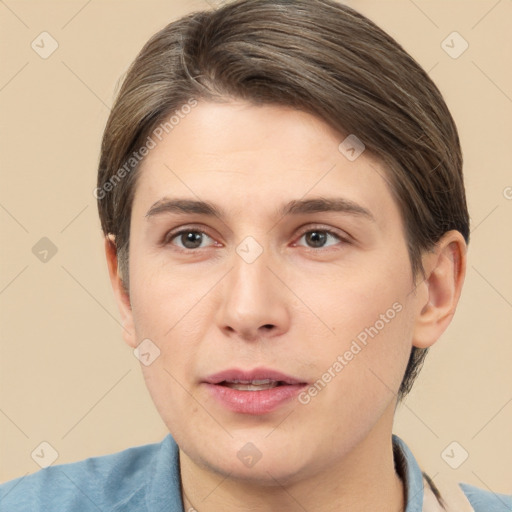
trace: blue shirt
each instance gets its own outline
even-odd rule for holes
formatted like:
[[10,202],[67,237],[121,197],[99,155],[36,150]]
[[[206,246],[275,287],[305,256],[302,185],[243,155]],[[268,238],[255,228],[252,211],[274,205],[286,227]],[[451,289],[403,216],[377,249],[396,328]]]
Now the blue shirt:
[[[135,447],[114,454],[91,458],[78,462],[52,466],[0,485],[0,512],[7,512],[163,512],[183,512],[179,471],[179,450],[172,437],[168,435],[159,443]],[[395,457],[401,466],[400,471],[407,493],[407,503],[406,512],[421,512],[423,500],[423,475],[413,455],[402,440],[393,435]],[[472,486],[461,484],[462,489],[476,512],[512,512],[512,496],[495,494]]]

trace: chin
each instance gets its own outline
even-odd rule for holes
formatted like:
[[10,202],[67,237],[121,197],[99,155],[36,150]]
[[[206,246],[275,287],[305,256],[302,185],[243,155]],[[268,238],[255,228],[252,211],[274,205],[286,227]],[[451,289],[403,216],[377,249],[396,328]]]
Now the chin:
[[289,436],[280,436],[278,432],[274,432],[268,437],[269,432],[267,428],[264,433],[244,431],[243,435],[236,435],[225,443],[212,443],[208,453],[204,452],[205,444],[189,443],[182,448],[193,461],[204,469],[217,474],[223,478],[228,477],[242,483],[273,486],[295,483],[308,476],[316,466],[320,466],[319,452],[311,443],[307,443],[307,435],[294,439]]
[[218,474],[223,477],[229,476],[230,480],[235,480],[242,484],[265,486],[288,485],[299,481],[306,476],[307,464],[286,460],[286,454],[282,453],[272,457],[267,457],[267,461],[263,461],[263,457],[253,467],[246,467],[242,464],[233,463],[232,459],[223,461],[205,461],[207,469]]

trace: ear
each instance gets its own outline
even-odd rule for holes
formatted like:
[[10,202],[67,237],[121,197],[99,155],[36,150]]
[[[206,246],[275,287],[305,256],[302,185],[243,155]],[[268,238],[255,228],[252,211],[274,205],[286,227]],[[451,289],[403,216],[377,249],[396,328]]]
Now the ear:
[[114,238],[111,234],[105,237],[105,250],[110,279],[116,301],[120,312],[123,329],[123,338],[128,345],[134,348],[137,346],[132,312],[128,290],[125,287],[120,274],[117,253],[117,249]]
[[417,309],[413,337],[413,346],[420,348],[428,348],[436,342],[451,322],[459,300],[466,272],[467,256],[467,246],[461,233],[453,230],[444,234],[432,252],[426,253],[423,258],[423,266],[427,277],[416,286]]

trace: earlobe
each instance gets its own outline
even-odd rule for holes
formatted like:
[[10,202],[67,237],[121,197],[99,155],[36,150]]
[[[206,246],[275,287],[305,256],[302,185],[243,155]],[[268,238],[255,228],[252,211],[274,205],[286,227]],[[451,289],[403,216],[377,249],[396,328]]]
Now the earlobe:
[[433,251],[425,255],[423,262],[427,277],[417,288],[421,288],[416,295],[418,300],[413,340],[413,346],[420,348],[428,348],[436,342],[451,322],[459,300],[463,284],[466,270],[466,256],[467,248],[464,238],[458,231],[453,230],[444,234]]
[[125,287],[119,271],[119,265],[115,240],[112,235],[105,236],[105,251],[110,279],[116,301],[121,317],[121,324],[123,328],[123,337],[127,344],[132,347],[136,347],[136,339],[134,327],[133,318],[129,294]]

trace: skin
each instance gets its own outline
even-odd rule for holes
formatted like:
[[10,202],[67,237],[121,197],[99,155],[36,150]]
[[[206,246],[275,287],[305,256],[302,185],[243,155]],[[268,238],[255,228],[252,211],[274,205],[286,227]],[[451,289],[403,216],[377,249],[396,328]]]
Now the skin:
[[[396,511],[404,509],[403,486],[393,467],[391,436],[396,397],[412,346],[430,347],[449,325],[459,299],[466,268],[466,245],[460,232],[447,231],[434,250],[422,256],[427,279],[412,277],[401,216],[387,185],[383,166],[366,151],[352,163],[337,148],[345,137],[316,117],[281,106],[256,106],[235,100],[220,104],[201,102],[144,158],[134,199],[130,231],[129,294],[123,288],[113,241],[107,237],[105,246],[111,279],[124,324],[126,342],[133,348],[149,337],[162,353],[151,365],[142,367],[147,387],[160,414],[179,447],[185,510],[193,507],[200,512],[245,510]],[[256,416],[230,412],[209,394],[201,382],[207,376],[228,368],[269,367],[314,384],[348,348],[359,333],[376,322],[396,302],[403,308],[307,405],[293,400],[272,413]],[[343,212],[326,212],[279,216],[275,210],[288,201],[315,197],[344,197],[371,211],[376,221]],[[210,201],[225,211],[226,217],[174,213],[146,214],[156,202],[177,197]],[[250,264],[237,254],[236,247],[251,235],[264,251]],[[250,441],[263,454],[252,468],[242,464],[236,453]],[[181,227],[203,232],[196,249],[184,237],[167,235]],[[333,230],[340,238],[328,234],[315,243],[310,231]]]

